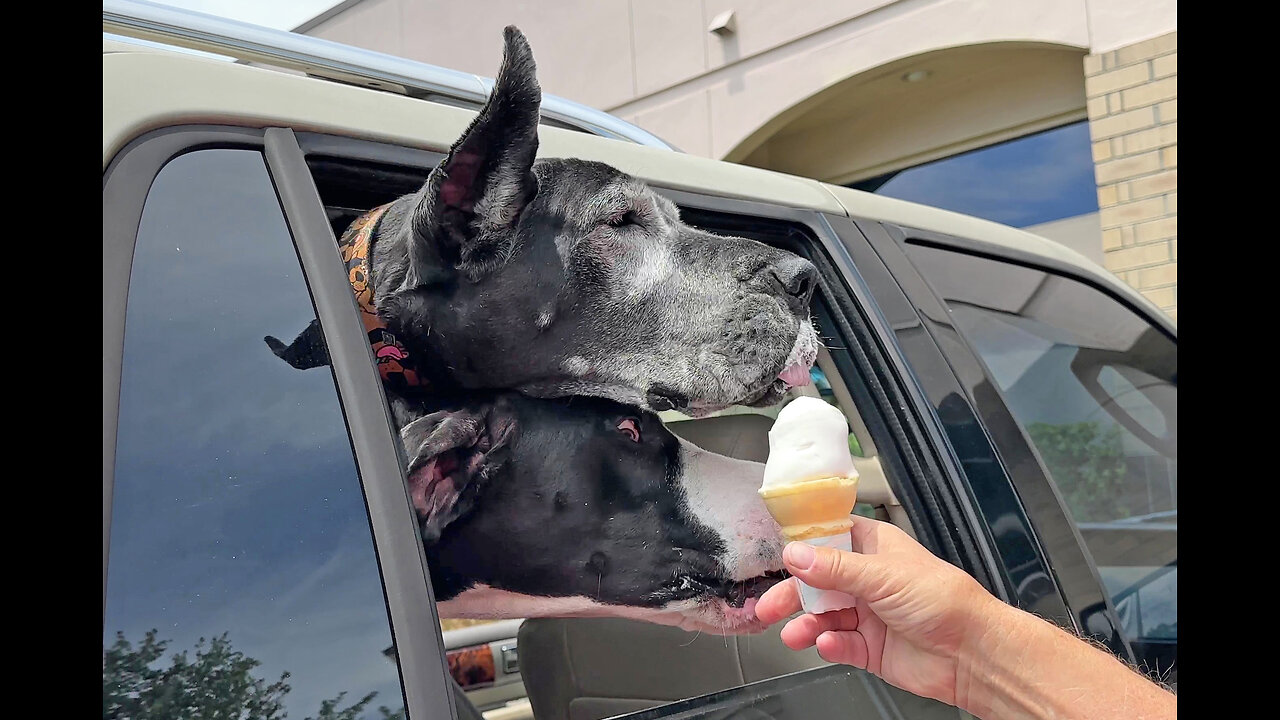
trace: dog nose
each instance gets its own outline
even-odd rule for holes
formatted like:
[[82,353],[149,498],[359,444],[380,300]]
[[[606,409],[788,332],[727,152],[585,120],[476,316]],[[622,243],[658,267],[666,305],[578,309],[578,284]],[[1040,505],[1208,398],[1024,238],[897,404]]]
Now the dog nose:
[[806,315],[816,285],[817,275],[816,267],[806,259],[791,254],[769,264],[764,271],[767,275],[766,279],[778,295],[786,300],[791,309],[799,315]]

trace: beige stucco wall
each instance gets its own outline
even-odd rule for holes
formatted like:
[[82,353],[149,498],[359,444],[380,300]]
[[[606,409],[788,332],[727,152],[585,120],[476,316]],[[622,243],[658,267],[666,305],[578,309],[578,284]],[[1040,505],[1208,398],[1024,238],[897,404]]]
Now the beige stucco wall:
[[[517,24],[532,41],[544,90],[608,111],[648,129],[692,154],[733,161],[840,183],[851,182],[1088,117],[1094,132],[1104,263],[1176,317],[1176,0],[579,0],[575,1],[487,0],[453,3],[420,0],[362,0],[344,4],[299,29],[314,35],[487,76],[499,67],[501,27]],[[713,17],[732,9],[735,32],[721,35],[707,31]],[[928,70],[927,81],[907,85],[901,79],[913,70]],[[1081,242],[1083,226],[1075,223],[1072,238]]]
[[[921,54],[862,73],[831,87],[806,105],[804,114],[773,130],[771,137],[738,161],[842,185],[1086,118],[1082,50],[1059,46],[1005,42],[957,47]],[[928,74],[925,81],[908,83],[902,79],[912,72]]]
[[[753,151],[778,128],[802,114],[807,103],[830,87],[879,67],[930,52],[969,45],[1010,42],[1051,45],[1089,53],[1150,37],[1176,28],[1176,0],[725,0],[597,0],[573,2],[531,2],[527,0],[475,0],[463,4],[420,0],[363,0],[302,28],[310,34],[488,76],[495,72],[500,58],[500,30],[506,24],[518,24],[533,44],[545,90],[617,114],[665,137],[689,153],[738,161]],[[724,37],[706,31],[713,17],[733,9],[737,31]]]
[[1177,32],[1089,56],[1085,61],[1089,116],[1099,200],[1105,266],[1172,316],[1177,317]]

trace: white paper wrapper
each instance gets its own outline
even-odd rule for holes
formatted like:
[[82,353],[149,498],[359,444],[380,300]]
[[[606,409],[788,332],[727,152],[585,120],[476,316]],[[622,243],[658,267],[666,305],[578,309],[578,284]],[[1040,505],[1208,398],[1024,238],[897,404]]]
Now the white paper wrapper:
[[[831,611],[854,607],[857,599],[847,593],[810,587],[797,579],[802,608],[805,613],[818,614]],[[818,547],[827,547],[845,551],[851,551],[851,537],[847,531],[838,535],[808,539],[802,542]]]

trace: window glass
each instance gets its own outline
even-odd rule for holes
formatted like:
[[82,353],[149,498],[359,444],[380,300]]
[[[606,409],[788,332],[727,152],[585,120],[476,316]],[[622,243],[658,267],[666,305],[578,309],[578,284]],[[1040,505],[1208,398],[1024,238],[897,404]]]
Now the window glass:
[[1126,632],[1139,651],[1164,652],[1155,645],[1172,643],[1176,654],[1177,621],[1177,343],[1115,299],[1085,284],[1043,271],[918,245],[907,245],[911,258],[945,299],[956,324],[982,358],[1013,414],[1036,448],[1079,527]]
[[130,281],[121,387],[107,596],[103,641],[104,717],[379,717],[402,712],[403,700],[368,516],[332,374],[326,369],[298,372],[276,358],[262,340],[266,334],[284,336],[309,323],[315,315],[292,242],[260,153],[220,149],[189,153],[170,162],[155,179],[142,215]]
[[1076,123],[852,184],[854,188],[959,212],[1018,227],[1025,227],[1098,212],[1097,190],[1087,121]]

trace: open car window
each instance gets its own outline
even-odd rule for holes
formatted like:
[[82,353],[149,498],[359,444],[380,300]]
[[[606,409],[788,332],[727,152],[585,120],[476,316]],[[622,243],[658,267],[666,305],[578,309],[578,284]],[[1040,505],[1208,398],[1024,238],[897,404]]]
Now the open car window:
[[[526,621],[519,631],[518,648],[512,647],[509,626],[493,622],[491,636],[477,621],[442,618],[453,676],[464,684],[468,699],[481,711],[539,712],[538,717],[602,718],[645,709],[660,716],[681,717],[687,705],[670,703],[737,688],[751,695],[753,684],[808,670],[825,673],[828,666],[812,651],[798,654],[784,647],[777,637],[778,626],[761,635],[740,637],[683,631],[676,628],[617,618],[546,619]],[[341,236],[351,221],[367,210],[417,190],[439,158],[436,154],[304,134],[300,140],[335,237]],[[851,421],[850,450],[857,456],[874,456],[876,450],[849,392],[860,380],[850,376],[848,341],[837,337],[834,303],[819,292],[813,301],[819,334],[828,346],[811,375],[814,384],[791,391],[789,398],[802,394],[820,397],[842,409]],[[719,453],[762,462],[768,454],[767,431],[781,406],[766,408],[732,407],[711,417],[694,419],[670,412],[661,416],[673,432]],[[811,230],[778,220],[760,221],[757,228],[749,227],[752,219],[739,216],[721,226],[716,212],[683,208],[687,223],[721,234],[741,235],[786,248]],[[885,706],[870,703],[865,690],[850,695],[838,685],[832,687],[853,714]],[[521,685],[534,702],[521,711],[506,681]],[[811,717],[802,705],[782,704],[778,717]],[[936,717],[953,717],[954,711],[939,704],[931,703]],[[803,679],[804,687],[823,685],[826,674]],[[852,682],[860,688],[880,683],[870,676]],[[871,516],[877,510],[865,503],[854,510]],[[503,670],[508,663],[520,673],[514,679]],[[510,544],[500,552],[517,553],[523,548]],[[805,236],[811,250],[818,252],[816,240]]]

